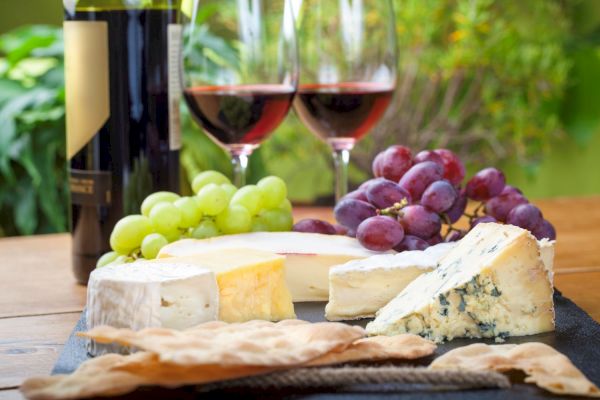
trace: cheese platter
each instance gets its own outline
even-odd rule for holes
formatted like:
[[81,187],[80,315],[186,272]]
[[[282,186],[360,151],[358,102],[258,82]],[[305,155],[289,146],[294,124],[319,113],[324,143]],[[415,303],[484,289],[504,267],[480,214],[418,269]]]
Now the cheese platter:
[[[303,392],[322,397],[337,393],[383,395],[390,391],[435,398],[458,396],[478,398],[544,398],[554,394],[599,397],[600,325],[558,292],[553,286],[555,233],[553,227],[517,189],[506,185],[502,172],[492,168],[482,170],[462,187],[449,187],[443,172],[456,170],[431,161],[430,155],[406,170],[398,184],[375,171],[376,177],[339,201],[333,211],[338,225],[310,218],[291,225],[291,206],[285,196],[285,183],[275,176],[237,190],[224,200],[214,196],[226,178],[213,170],[200,174],[198,195],[192,202],[180,201],[177,194],[156,193],[142,203],[141,214],[125,217],[115,225],[111,239],[112,252],[101,258],[89,278],[86,307],[50,377],[30,378],[20,388],[29,399],[155,395],[168,388],[170,396],[199,397],[229,393],[260,394],[265,385],[276,385],[270,394],[284,396]],[[223,202],[214,216],[210,211],[190,226],[170,202],[188,206],[214,204],[218,200]],[[256,221],[240,226],[237,208],[252,212]],[[176,235],[167,240],[164,226],[176,214]],[[278,208],[270,209],[262,199],[276,192]],[[466,198],[477,203],[474,210],[466,210]],[[468,229],[456,222],[468,218]]]

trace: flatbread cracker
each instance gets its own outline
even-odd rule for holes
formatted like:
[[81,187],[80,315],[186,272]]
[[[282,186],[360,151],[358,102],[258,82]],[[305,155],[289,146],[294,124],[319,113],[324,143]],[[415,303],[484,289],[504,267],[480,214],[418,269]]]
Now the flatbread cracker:
[[194,365],[213,364],[225,366],[238,365],[269,366],[281,366],[302,364],[332,351],[341,351],[357,340],[365,336],[365,332],[362,328],[339,323],[324,322],[312,324],[304,321],[287,320],[280,322],[254,321],[230,324],[219,322],[210,322],[185,331],[157,328],[144,329],[136,332],[128,329],[119,329],[106,326],[99,327],[78,335],[95,340],[100,343],[117,343],[157,354],[162,362],[183,365]]
[[297,367],[330,365],[352,361],[392,359],[411,359],[431,355],[436,348],[435,344],[418,336],[409,334],[390,337],[376,337],[364,338],[364,329],[339,323],[325,323],[313,324],[294,320],[275,323],[256,321],[240,324],[228,324],[220,322],[210,322],[185,331],[174,331],[166,329],[147,329],[136,333],[129,330],[106,327],[100,327],[82,335],[104,343],[111,342],[134,346],[151,351],[142,351],[129,355],[108,354],[86,361],[73,374],[29,379],[22,384],[21,390],[27,398],[35,400],[50,400],[122,395],[131,392],[141,386],[159,385],[168,388],[191,384],[202,384],[280,371]]
[[527,374],[525,382],[532,383],[555,394],[600,397],[600,390],[581,373],[571,362],[567,357],[553,348],[545,344],[532,342],[518,345],[488,345],[480,343],[467,346],[452,350],[438,358],[431,364],[429,368],[438,369],[448,368],[453,369],[486,370],[505,372],[511,370],[520,370]]
[[401,359],[410,360],[425,357],[434,353],[437,346],[432,342],[417,335],[409,334],[403,334],[394,336],[378,336],[359,339],[346,349],[339,352],[334,351],[309,362],[308,366],[330,365],[348,362],[363,361],[373,361],[393,359]]
[[20,389],[26,398],[34,400],[46,400],[73,399],[106,396],[115,396],[129,393],[142,386],[149,385],[156,385],[171,388],[189,384],[200,384],[268,373],[276,371],[282,368],[238,366],[226,367],[218,365],[184,366],[165,363],[161,362],[156,354],[144,352],[139,352],[128,356],[113,354],[109,354],[86,361],[72,375],[61,375],[31,378],[25,381]]

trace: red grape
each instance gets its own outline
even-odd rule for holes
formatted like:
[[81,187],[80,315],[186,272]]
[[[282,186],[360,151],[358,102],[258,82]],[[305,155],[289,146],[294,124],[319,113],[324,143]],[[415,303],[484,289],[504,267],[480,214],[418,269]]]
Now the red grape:
[[426,240],[427,241],[429,245],[433,246],[438,244],[442,242],[443,240],[443,239],[440,233],[437,234]]
[[445,149],[438,149],[433,151],[442,158],[444,168],[443,175],[444,178],[454,185],[459,185],[463,180],[465,176],[465,168],[463,164],[457,156],[452,151]]
[[466,234],[467,233],[461,230],[462,231],[453,230],[455,231],[450,232],[446,238],[445,241],[448,242],[453,242],[458,241],[463,238]]
[[487,216],[483,216],[475,218],[472,220],[470,226],[472,230],[476,225],[478,225],[480,223],[494,223],[498,221],[494,218],[494,217],[486,215]]
[[401,187],[409,192],[413,201],[418,201],[425,190],[432,183],[441,179],[443,174],[442,168],[436,163],[430,161],[426,161],[415,165],[408,170],[400,180],[399,184]]
[[383,159],[385,156],[385,151],[382,151],[375,157],[372,163],[372,171],[374,176],[377,177],[381,177],[383,176],[382,167]]
[[409,204],[411,201],[410,194],[404,189],[394,182],[386,180],[384,180],[370,185],[366,193],[367,198],[370,203],[377,208],[382,209],[390,207],[397,203],[401,202],[405,198]]
[[413,158],[414,165],[415,164],[416,164],[427,161],[435,162],[437,164],[443,169],[444,167],[444,162],[441,156],[434,151],[430,150],[424,150],[420,152]]
[[334,225],[333,225],[337,235],[339,235],[343,236],[348,235],[349,229],[341,225],[337,224],[336,224]]
[[507,216],[506,223],[518,226],[522,228],[527,230],[532,231],[539,225],[544,221],[543,216],[539,208],[531,204],[523,204],[517,206],[510,211]]
[[510,185],[505,185],[505,186],[501,193],[499,194],[502,195],[512,193],[523,195],[521,190]]
[[361,222],[370,217],[377,215],[376,209],[370,204],[363,201],[352,199],[344,199],[338,203],[334,209],[335,218],[338,222],[351,230],[355,230]]
[[454,187],[447,181],[442,180],[434,182],[423,192],[420,203],[431,210],[438,213],[442,213],[450,209],[458,198],[458,195]]
[[446,215],[449,219],[451,223],[457,222],[463,215],[465,211],[467,204],[467,199],[466,194],[463,188],[458,195],[458,197],[452,207],[446,211]]
[[366,191],[362,189],[358,189],[353,191],[346,194],[342,199],[353,199],[368,202]]
[[427,239],[440,232],[441,226],[441,220],[438,214],[428,210],[424,207],[420,205],[411,205],[402,209],[402,214],[400,221],[404,229],[407,234],[419,237],[423,239]]
[[497,196],[501,193],[504,188],[506,183],[504,174],[496,168],[485,168],[472,177],[467,184],[466,188],[467,196],[471,199],[479,201],[484,201]]
[[334,235],[337,233],[334,226],[328,222],[316,219],[303,219],[295,224],[292,229],[293,231],[298,232],[313,233],[317,233],[329,235]]
[[382,177],[380,177],[378,178],[370,179],[362,183],[357,190],[360,190],[366,192],[371,185],[382,181],[386,181],[388,180]]
[[405,251],[420,250],[424,250],[429,247],[429,243],[426,241],[418,237],[410,235],[405,235],[404,239],[400,243],[400,244],[394,247],[394,251],[395,250],[399,252]]
[[485,213],[504,223],[510,211],[514,208],[519,205],[528,203],[527,199],[516,191],[503,191],[503,193],[487,201],[485,205]]
[[392,146],[383,152],[383,155],[377,164],[379,169],[376,176],[385,178],[393,181],[398,182],[402,176],[406,173],[412,165],[412,154],[410,149],[404,146],[395,145],[397,146]]
[[356,236],[360,243],[366,248],[373,251],[386,251],[391,249],[398,245],[404,238],[404,231],[402,227],[395,219],[384,216],[376,216],[364,220],[358,227]]
[[556,240],[556,232],[554,227],[548,220],[543,220],[539,225],[534,228],[532,232],[537,239],[540,240],[546,238],[552,240]]

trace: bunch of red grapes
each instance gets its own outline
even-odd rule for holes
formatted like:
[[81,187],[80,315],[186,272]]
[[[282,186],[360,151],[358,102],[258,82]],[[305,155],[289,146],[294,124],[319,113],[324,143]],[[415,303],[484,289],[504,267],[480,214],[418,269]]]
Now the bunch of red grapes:
[[[506,184],[504,173],[495,168],[486,168],[478,172],[463,186],[465,166],[451,150],[443,149],[421,151],[413,157],[411,150],[406,147],[397,145],[391,147],[377,155],[373,162],[373,173],[375,178],[365,182],[356,190],[346,195],[335,207],[335,218],[342,227],[335,227],[321,220],[303,220],[294,226],[295,231],[335,234],[345,230],[347,235],[356,237],[365,248],[375,251],[388,251],[421,250],[444,241],[458,241],[468,232],[452,226],[464,215],[469,218],[470,229],[482,222],[500,222],[515,225],[530,231],[539,239],[546,238],[554,240],[556,236],[554,227],[544,218],[539,208],[529,202],[519,189]],[[471,215],[465,212],[468,199],[480,202]],[[447,229],[443,230],[443,225],[447,225]]]

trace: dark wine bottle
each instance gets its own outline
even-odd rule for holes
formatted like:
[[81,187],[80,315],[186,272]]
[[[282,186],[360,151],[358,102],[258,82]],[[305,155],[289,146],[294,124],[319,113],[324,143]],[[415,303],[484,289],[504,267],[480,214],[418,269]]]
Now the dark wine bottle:
[[67,153],[69,161],[71,200],[71,219],[73,270],[77,281],[85,284],[99,257],[109,249],[109,236],[114,225],[123,215],[139,213],[140,204],[148,194],[161,190],[178,191],[180,134],[179,107],[181,94],[179,76],[179,59],[181,38],[180,11],[181,0],[63,0],[65,11],[64,33],[65,43]]

